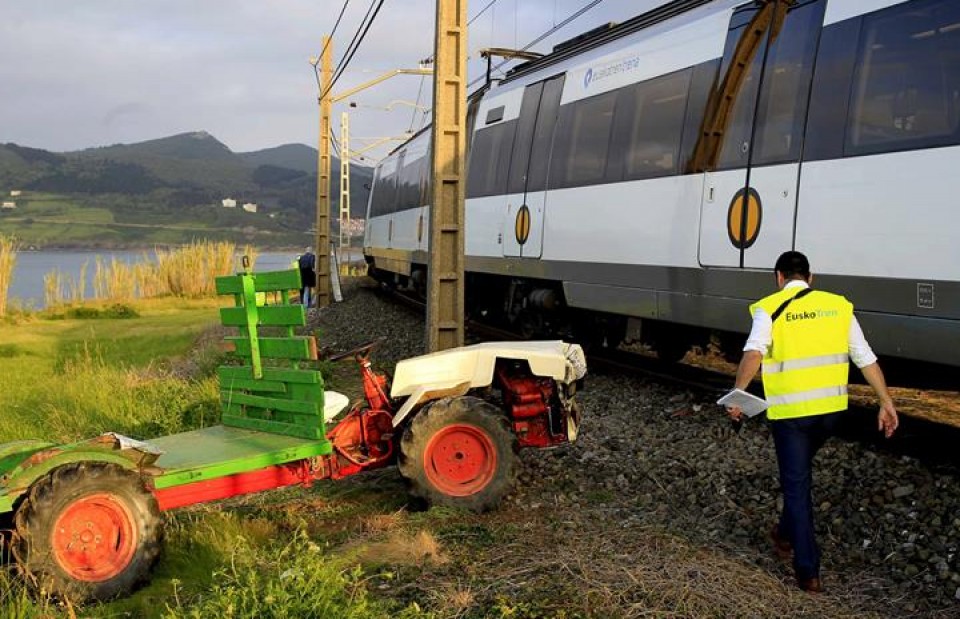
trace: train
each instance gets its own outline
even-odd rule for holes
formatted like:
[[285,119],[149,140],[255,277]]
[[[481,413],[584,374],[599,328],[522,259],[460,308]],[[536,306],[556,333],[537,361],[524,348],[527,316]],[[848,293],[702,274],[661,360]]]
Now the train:
[[[466,305],[471,316],[504,323],[529,336],[570,333],[589,346],[615,346],[625,340],[641,340],[669,361],[712,341],[729,356],[737,356],[751,324],[748,305],[776,289],[772,268],[779,253],[793,248],[809,255],[817,287],[847,295],[875,352],[922,377],[934,369],[954,384],[960,358],[960,199],[952,178],[960,169],[960,2],[948,0],[676,0],[617,24],[608,24],[555,46],[552,52],[519,65],[469,95],[467,190],[465,204]],[[376,168],[367,213],[363,250],[370,274],[384,284],[424,293],[428,260],[430,133],[425,129],[391,152]]]

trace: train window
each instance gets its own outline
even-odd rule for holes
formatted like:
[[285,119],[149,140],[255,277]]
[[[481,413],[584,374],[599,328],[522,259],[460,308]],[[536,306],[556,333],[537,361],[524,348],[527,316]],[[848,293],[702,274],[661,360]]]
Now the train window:
[[808,118],[803,147],[803,160],[823,160],[840,158],[843,154],[844,136],[848,112],[850,89],[856,58],[856,52],[862,20],[858,18],[842,21],[824,28],[821,37],[811,92]]
[[603,182],[606,165],[617,94],[616,90],[562,106],[556,135],[554,156],[557,162],[551,165],[550,186],[558,188],[593,184]]
[[486,118],[485,124],[491,124],[499,121],[503,119],[505,108],[506,107],[502,105],[495,108],[491,108],[488,112]]
[[791,8],[787,14],[784,25],[770,45],[764,67],[764,76],[757,120],[752,165],[758,165],[798,161],[800,152],[812,71],[825,5],[824,0],[817,0]]
[[553,143],[553,139],[565,77],[561,75],[550,79],[545,82],[538,111],[527,175],[526,192],[543,191],[546,186],[547,174]]
[[625,142],[610,154],[608,165],[608,180],[628,180],[658,177],[677,173],[686,104],[692,70],[688,69],[676,73],[642,82],[621,90],[618,95],[617,112],[617,129],[615,133]]
[[[708,128],[711,138],[720,142],[711,146],[709,154],[703,157],[703,165],[708,169],[730,169],[747,167],[749,159],[754,116],[768,29],[758,27],[764,20],[764,11],[773,10],[773,5],[762,5],[752,4],[738,9],[727,36],[719,80],[712,95],[713,117],[713,126]],[[744,64],[745,68],[742,72],[738,69]],[[726,102],[732,97],[732,103]]]
[[396,160],[386,162],[381,166],[378,173],[379,176],[374,185],[372,210],[375,216],[381,216],[390,214],[396,210],[396,201],[397,187]]
[[378,207],[378,195],[382,166],[377,166],[374,171],[374,177],[372,182],[368,205],[368,218],[379,216]]
[[852,155],[937,146],[956,143],[960,119],[960,4],[953,0],[931,0],[906,3],[864,18],[847,132],[845,154]]
[[421,188],[420,181],[422,173],[421,169],[426,158],[420,157],[416,159],[405,160],[404,165],[398,177],[398,199],[397,210],[405,210],[419,207],[421,202]]
[[716,79],[720,64],[720,59],[716,59],[696,65],[692,69],[692,73],[682,135],[682,144],[679,159],[682,164],[681,173],[687,173],[702,171],[702,166],[693,160],[694,150],[702,131],[708,98],[712,87]]
[[420,182],[421,188],[421,197],[420,206],[429,205],[432,201],[432,148],[428,147],[425,157],[422,161],[420,170],[421,174]]
[[507,186],[507,194],[521,193],[525,191],[531,148],[536,124],[537,114],[544,85],[543,81],[525,87],[522,100],[512,152],[509,178]]
[[516,120],[481,129],[475,133],[470,152],[467,185],[467,197],[472,198],[504,194],[506,187],[506,180],[509,162],[508,152],[512,149]]

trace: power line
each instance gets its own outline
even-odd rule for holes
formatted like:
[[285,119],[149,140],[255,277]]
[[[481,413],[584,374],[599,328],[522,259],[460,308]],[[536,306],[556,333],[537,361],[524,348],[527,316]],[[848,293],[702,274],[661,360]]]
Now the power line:
[[481,9],[471,18],[467,21],[467,26],[471,25],[489,9],[500,0],[490,0],[490,2]]
[[348,44],[345,48],[344,53],[340,60],[335,67],[335,71],[339,71],[341,69],[344,59],[355,44],[365,24],[369,18],[375,6],[377,0],[371,0],[366,12]]
[[415,105],[412,111],[408,132],[412,132],[416,117],[419,108],[426,76],[421,76],[418,92],[416,100]]
[[322,93],[321,98],[326,97],[338,81],[349,64],[362,43],[383,5],[385,0],[373,0],[364,18],[350,43],[344,56],[341,60],[336,69],[330,83]]
[[[586,5],[582,7],[523,47],[520,51],[527,51],[531,48],[578,18],[602,2],[604,0],[593,0]],[[505,65],[514,60],[509,58],[502,61],[493,67],[493,70],[498,70]],[[484,80],[486,76],[482,76],[469,83],[467,87],[469,89]]]
[[322,90],[322,86],[318,66],[330,43],[337,30],[340,23],[349,4],[350,0],[345,0],[343,5],[336,20],[332,30],[319,55],[316,57],[318,61],[313,67],[319,90]]
[[[487,4],[476,13],[473,17],[469,19],[467,23],[467,28],[471,25],[497,3],[500,0],[490,0]],[[430,54],[422,63],[427,64],[433,61],[433,54]]]
[[[500,0],[489,0],[489,2],[485,5],[467,21],[467,27],[469,27],[495,5]],[[421,77],[415,105],[419,106],[421,101],[425,77]],[[416,124],[417,108],[415,107],[412,112],[408,131],[413,131],[414,124]],[[420,122],[421,129],[429,112],[424,110]],[[433,61],[433,56],[431,53],[422,63],[427,64]]]

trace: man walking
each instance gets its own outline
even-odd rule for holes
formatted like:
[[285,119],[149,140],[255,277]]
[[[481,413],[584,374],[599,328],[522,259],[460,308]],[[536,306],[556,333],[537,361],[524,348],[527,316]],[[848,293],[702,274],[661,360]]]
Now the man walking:
[[311,303],[311,290],[316,284],[315,266],[316,262],[315,256],[310,247],[307,247],[304,252],[298,259],[298,267],[300,272],[301,282],[301,288],[300,295],[302,304],[309,307]]
[[[769,406],[767,413],[774,439],[784,504],[780,519],[771,534],[777,553],[786,558],[792,550],[794,568],[799,588],[811,592],[823,591],[820,579],[820,554],[815,537],[811,491],[813,460],[818,450],[835,430],[842,412],[846,410],[849,360],[858,366],[879,399],[878,428],[889,438],[898,426],[898,417],[876,357],[866,340],[854,315],[852,304],[843,297],[811,288],[812,278],[808,259],[801,252],[787,251],[779,257],[774,267],[779,291],[750,306],[753,323],[735,379],[735,387],[745,390],[762,365],[764,391]],[[738,407],[728,407],[727,412],[736,421],[743,413]]]

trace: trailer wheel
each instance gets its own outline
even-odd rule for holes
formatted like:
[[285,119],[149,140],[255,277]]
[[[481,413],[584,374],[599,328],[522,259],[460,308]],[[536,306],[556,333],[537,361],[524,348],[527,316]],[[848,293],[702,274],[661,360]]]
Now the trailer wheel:
[[399,463],[400,472],[409,482],[411,493],[433,505],[455,506],[478,512],[486,511],[497,506],[510,489],[516,476],[515,454],[517,443],[507,419],[497,407],[479,398],[466,396],[438,400],[428,405],[418,413],[402,436]]
[[82,462],[59,467],[34,483],[16,513],[13,551],[21,572],[37,591],[77,603],[108,600],[128,593],[147,578],[160,553],[163,533],[161,516],[155,499],[146,489],[138,476],[114,464],[98,462]]

